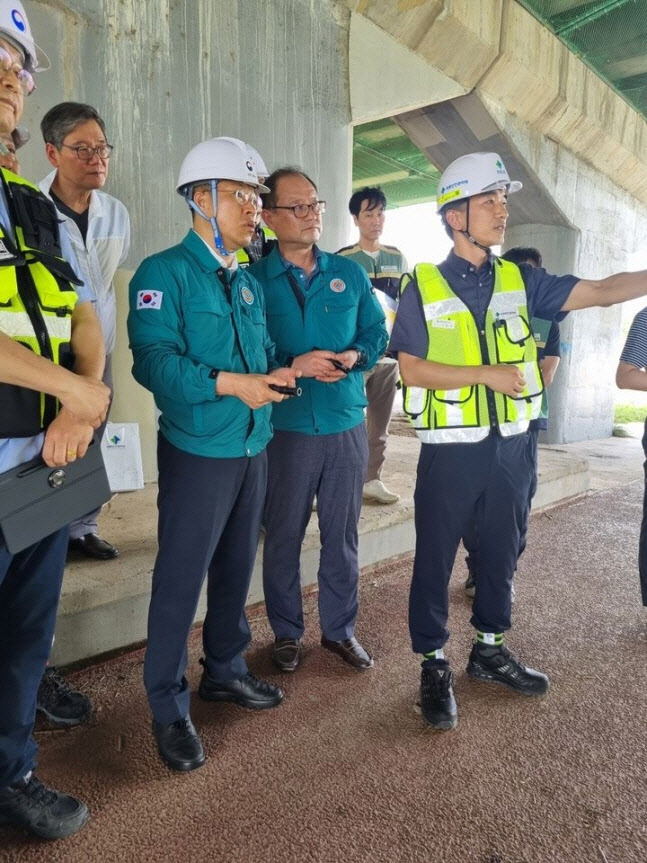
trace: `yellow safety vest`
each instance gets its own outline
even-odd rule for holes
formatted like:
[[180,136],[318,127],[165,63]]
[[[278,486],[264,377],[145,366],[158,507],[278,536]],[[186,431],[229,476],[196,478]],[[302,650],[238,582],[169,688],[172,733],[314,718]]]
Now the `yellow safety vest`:
[[[34,185],[5,169],[0,169],[15,239],[0,226],[0,331],[34,352],[60,365],[71,366],[71,319],[78,298],[72,282],[79,282],[71,268],[60,256],[59,227],[54,205]],[[56,414],[59,405],[53,397],[32,390],[0,383],[0,438],[32,436],[47,427]]]
[[[277,240],[276,235],[273,231],[265,226],[261,226],[261,232],[262,238],[260,243],[256,242],[251,246],[238,249],[236,255],[239,266],[246,268],[257,261],[260,257],[264,257],[270,252]],[[254,256],[249,252],[255,249],[257,254]]]
[[[485,317],[485,328],[481,333],[470,310],[451,288],[438,269],[432,264],[419,264],[414,271],[414,279],[420,293],[429,339],[427,360],[447,365],[464,366],[491,365],[503,363],[517,365],[526,379],[526,388],[516,399],[492,390],[498,430],[504,437],[526,432],[530,420],[539,416],[544,385],[537,359],[537,351],[529,321],[525,288],[518,266],[506,261],[496,261],[494,289]],[[404,408],[419,438],[425,443],[477,442],[489,434],[491,423],[488,408],[488,390],[483,384],[452,390],[431,390],[415,387],[404,387]]]

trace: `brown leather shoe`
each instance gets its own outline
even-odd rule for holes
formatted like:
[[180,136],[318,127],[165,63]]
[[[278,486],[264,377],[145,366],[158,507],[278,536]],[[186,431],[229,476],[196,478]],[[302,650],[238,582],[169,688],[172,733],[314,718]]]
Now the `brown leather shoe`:
[[283,672],[294,672],[300,663],[301,655],[301,640],[289,638],[276,638],[272,651],[272,659],[276,666]]
[[321,643],[324,648],[338,654],[345,662],[354,667],[362,670],[372,668],[374,664],[373,658],[354,637],[340,641],[336,641],[330,640],[322,636]]

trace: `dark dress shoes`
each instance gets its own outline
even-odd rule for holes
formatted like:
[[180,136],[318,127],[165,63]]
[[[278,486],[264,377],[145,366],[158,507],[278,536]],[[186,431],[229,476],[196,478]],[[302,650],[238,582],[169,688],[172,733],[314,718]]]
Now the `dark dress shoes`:
[[90,558],[101,560],[107,560],[116,558],[120,555],[118,549],[110,543],[100,538],[97,534],[90,533],[78,538],[69,540],[68,549],[78,552]]
[[202,745],[190,718],[187,716],[168,725],[162,724],[153,720],[153,732],[161,759],[173,770],[182,771],[190,771],[203,766],[206,760]]
[[200,699],[211,701],[232,702],[244,707],[252,709],[267,709],[279,705],[283,698],[283,692],[279,687],[258,679],[249,672],[243,678],[224,681],[214,680],[208,673],[204,659],[199,660],[204,668],[198,692]]
[[289,638],[276,638],[272,650],[272,659],[275,665],[283,672],[294,672],[300,663],[301,653],[301,640]]
[[324,648],[337,654],[347,663],[355,668],[362,670],[372,668],[374,664],[373,658],[362,646],[355,637],[339,641],[330,640],[322,636],[321,643]]

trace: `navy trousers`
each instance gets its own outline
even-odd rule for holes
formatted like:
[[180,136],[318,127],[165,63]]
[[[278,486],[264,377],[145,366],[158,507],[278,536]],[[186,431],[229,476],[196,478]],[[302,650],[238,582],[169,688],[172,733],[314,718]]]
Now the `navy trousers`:
[[[527,433],[528,452],[533,464],[533,472],[528,494],[527,506],[520,533],[518,559],[523,555],[527,544],[527,538],[532,501],[536,493],[538,484],[538,441],[539,429],[531,428]],[[476,569],[476,561],[478,549],[478,537],[476,531],[476,525],[473,525],[463,537],[463,543],[469,557],[470,567],[478,580],[478,573]]]
[[341,433],[318,436],[277,430],[268,447],[268,484],[264,520],[266,530],[263,564],[264,591],[268,618],[276,637],[301,638],[304,631],[300,570],[301,547],[316,494],[321,546],[318,580],[319,586],[318,604],[322,632],[329,639],[342,640],[353,636],[358,607],[358,525],[362,501],[362,492],[368,457],[366,426],[362,424]]
[[257,549],[267,476],[266,453],[250,458],[217,459],[193,455],[174,447],[160,434],[158,440],[159,493],[158,552],[154,569],[148,620],[148,642],[144,665],[144,680],[152,713],[158,722],[169,724],[189,714],[190,693],[185,675],[187,660],[187,640],[195,615],[203,580],[207,576],[207,612],[203,628],[203,644],[207,670],[215,680],[231,680],[245,675],[248,667],[242,654],[249,644],[251,636],[245,613],[245,604]]
[[413,651],[422,654],[441,648],[447,640],[448,586],[459,542],[469,531],[475,530],[478,541],[476,563],[479,581],[473,604],[471,622],[474,627],[484,632],[503,632],[510,628],[510,589],[519,551],[520,536],[524,523],[533,468],[526,434],[506,438],[493,433],[479,443],[425,444],[421,446],[414,499],[415,505],[416,547],[410,598],[409,620]]
[[32,736],[36,707],[36,694],[50,653],[66,556],[68,531],[66,527],[15,555],[11,555],[5,546],[0,535],[0,788],[4,788],[20,779],[34,768],[37,746]]

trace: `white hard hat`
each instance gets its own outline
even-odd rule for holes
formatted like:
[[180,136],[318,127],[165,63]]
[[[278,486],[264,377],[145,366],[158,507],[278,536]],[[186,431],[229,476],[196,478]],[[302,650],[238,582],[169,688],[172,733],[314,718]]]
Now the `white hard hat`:
[[446,204],[456,202],[495,189],[506,189],[509,195],[522,189],[522,183],[518,181],[511,181],[499,154],[491,152],[476,152],[458,158],[451,163],[441,175],[438,186],[437,201],[437,210],[440,211]]
[[218,140],[225,140],[235,142],[247,150],[249,156],[254,164],[259,180],[267,178],[269,173],[259,152],[253,147],[240,139],[229,137],[222,137]]
[[176,189],[182,195],[185,188],[210,180],[231,180],[254,186],[262,193],[270,190],[260,183],[256,167],[248,151],[247,145],[237,139],[218,137],[202,142],[191,149],[183,161],[179,173]]
[[270,173],[267,169],[263,159],[258,151],[250,145],[247,145],[249,153],[256,167],[256,170],[259,178],[266,179]]
[[5,36],[23,50],[25,54],[25,65],[31,71],[42,71],[50,68],[50,62],[48,57],[35,43],[33,39],[30,26],[23,6],[19,0],[0,0],[0,36]]

